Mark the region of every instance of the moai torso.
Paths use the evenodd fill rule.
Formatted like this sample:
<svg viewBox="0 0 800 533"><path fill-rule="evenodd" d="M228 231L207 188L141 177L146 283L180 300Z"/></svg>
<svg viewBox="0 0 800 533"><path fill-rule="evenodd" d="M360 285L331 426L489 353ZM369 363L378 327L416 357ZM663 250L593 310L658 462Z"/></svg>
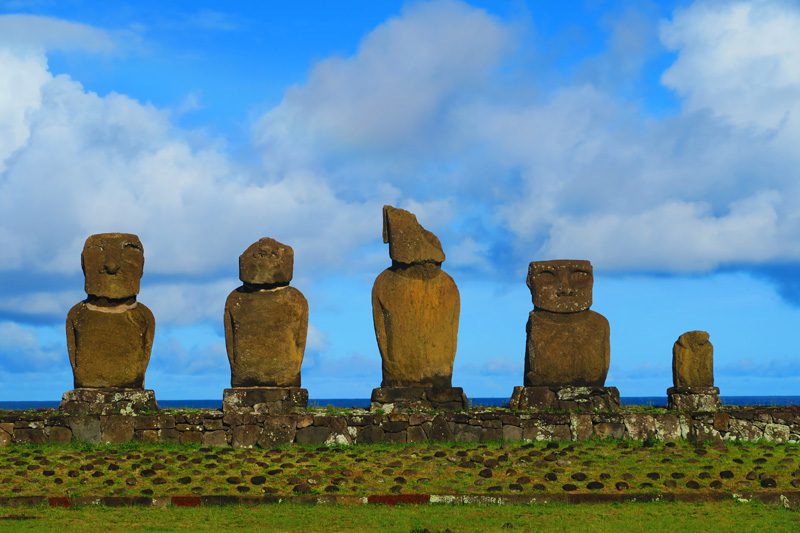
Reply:
<svg viewBox="0 0 800 533"><path fill-rule="evenodd" d="M301 383L300 373L306 341L308 321L308 303L300 291L288 285L292 277L293 252L291 248L272 239L260 239L240 256L240 277L245 284L229 295L225 305L225 321L226 344L231 370L231 382L233 387L299 387Z"/></svg>
<svg viewBox="0 0 800 533"><path fill-rule="evenodd" d="M533 296L534 311L530 313L528 321L525 366L525 386L604 386L610 362L609 323L602 315L590 310L593 279L591 265L588 261L566 260L531 262L527 280Z"/></svg>
<svg viewBox="0 0 800 533"><path fill-rule="evenodd" d="M76 388L143 388L145 373L150 358L156 322L151 311L136 300L144 262L142 245L136 235L111 233L94 235L87 239L82 256L82 264L86 280L85 287L89 298L75 305L68 313L66 324L67 344Z"/></svg>
<svg viewBox="0 0 800 533"><path fill-rule="evenodd" d="M714 386L713 369L713 346L709 340L709 334L704 331L689 331L680 336L673 346L673 383L676 388L705 388Z"/></svg>
<svg viewBox="0 0 800 533"><path fill-rule="evenodd" d="M382 272L375 281L372 292L373 318L376 337L382 359L383 387L391 387L427 385L445 388L451 387L453 366L456 352L460 301L459 293L454 280L440 268L445 256L437 237L420 226L413 214L390 206L384 206L384 241L389 243L393 266Z"/></svg>

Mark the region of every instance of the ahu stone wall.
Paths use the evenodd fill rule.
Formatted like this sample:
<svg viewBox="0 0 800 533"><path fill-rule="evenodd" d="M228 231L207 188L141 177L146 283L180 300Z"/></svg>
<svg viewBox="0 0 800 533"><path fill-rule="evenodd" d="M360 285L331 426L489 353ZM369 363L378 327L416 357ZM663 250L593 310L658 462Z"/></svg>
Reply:
<svg viewBox="0 0 800 533"><path fill-rule="evenodd" d="M227 414L215 409L180 410L171 408L149 415L66 415L52 409L21 411L0 411L0 446L16 443L66 443L73 441L96 443L120 443L133 441L243 447L270 447L283 444L344 445L367 443L398 443L436 441L472 442L483 441L579 440L597 438L673 440L684 439L700 441L722 440L800 442L800 406L783 407L726 407L715 413L676 413L659 410L648 412L626 409L613 413L522 412L495 408L443 413L429 412L393 413L385 414L355 409L342 414L332 414L323 409L313 409L286 415Z"/></svg>

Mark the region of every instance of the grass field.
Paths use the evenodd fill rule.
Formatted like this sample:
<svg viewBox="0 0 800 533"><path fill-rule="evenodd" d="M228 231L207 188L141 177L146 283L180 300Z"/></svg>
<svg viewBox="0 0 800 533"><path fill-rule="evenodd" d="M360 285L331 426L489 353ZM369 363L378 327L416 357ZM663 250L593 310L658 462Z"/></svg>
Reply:
<svg viewBox="0 0 800 533"><path fill-rule="evenodd" d="M664 443L598 440L560 443L433 443L398 445L360 445L348 447L308 447L296 446L274 449L243 449L133 444L100 446L74 444L66 446L16 445L0 449L0 496L117 496L234 495L242 496L411 494L514 494L518 495L656 493L746 493L750 491L797 491L800 487L800 447L796 444L745 443L740 444L696 445L688 442Z"/></svg>
<svg viewBox="0 0 800 533"><path fill-rule="evenodd" d="M0 531L57 531L64 533L75 531L293 531L302 532L329 531L395 531L399 532L446 531L468 532L475 531L626 531L668 532L703 531L744 531L759 532L800 530L800 513L775 506L730 501L715 503L642 503L573 505L563 504L488 506L471 505L465 506L434 505L389 507L379 505L355 506L275 504L250 507L230 506L199 508L122 508L88 507L73 509L32 508L24 509L0 508Z"/></svg>

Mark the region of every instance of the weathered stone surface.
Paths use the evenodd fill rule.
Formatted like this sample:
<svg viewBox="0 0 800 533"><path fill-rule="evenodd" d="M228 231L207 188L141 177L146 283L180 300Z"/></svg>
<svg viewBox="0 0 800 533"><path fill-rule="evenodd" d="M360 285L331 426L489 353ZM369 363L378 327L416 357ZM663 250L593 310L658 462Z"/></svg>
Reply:
<svg viewBox="0 0 800 533"><path fill-rule="evenodd" d="M531 291L533 302L535 308L556 313L573 313L588 310L592 304L593 272L591 262L584 260L551 260L549 261L534 261L529 264L527 279L527 285Z"/></svg>
<svg viewBox="0 0 800 533"><path fill-rule="evenodd" d="M383 208L383 241L389 244L389 251L390 257L394 262L406 264L425 263L423 262L442 263L446 259L439 239L431 232L422 227L418 222L415 215L405 210L386 205Z"/></svg>
<svg viewBox="0 0 800 533"><path fill-rule="evenodd" d="M705 413L717 411L720 407L719 390L717 387L672 387L667 390L668 402L668 408L676 411Z"/></svg>
<svg viewBox="0 0 800 533"><path fill-rule="evenodd" d="M127 442L133 440L134 430L134 419L130 416L114 415L112 416L106 416L101 419L100 432L100 442L105 443L110 443L115 444Z"/></svg>
<svg viewBox="0 0 800 533"><path fill-rule="evenodd" d="M461 387L448 387L444 388L412 386L402 387L384 387L373 389L371 400L371 410L380 409L387 412L410 410L462 410L468 408L468 400Z"/></svg>
<svg viewBox="0 0 800 533"><path fill-rule="evenodd" d="M296 442L300 444L323 444L331 434L331 429L324 426L310 426L296 431Z"/></svg>
<svg viewBox="0 0 800 533"><path fill-rule="evenodd" d="M262 285L289 284L293 276L293 249L289 246L271 238L266 237L260 239L249 247L239 257L239 276L241 281L247 284Z"/></svg>
<svg viewBox="0 0 800 533"><path fill-rule="evenodd" d="M143 247L139 237L133 234L119 233L103 233L91 235L87 238L82 252L81 263L85 278L85 293L95 297L101 297L115 300L127 298L138 294L144 265L144 256Z"/></svg>
<svg viewBox="0 0 800 533"><path fill-rule="evenodd" d="M256 415L267 414L284 414L307 406L308 400L308 390L300 387L236 387L238 388L225 389L223 395L223 414L252 414Z"/></svg>
<svg viewBox="0 0 800 533"><path fill-rule="evenodd" d="M59 409L64 413L73 414L86 414L109 415L119 414L128 415L156 411L158 408L153 390L108 388L104 389L92 388L79 388L64 392Z"/></svg>
<svg viewBox="0 0 800 533"><path fill-rule="evenodd" d="M372 292L373 317L376 339L382 356L383 387L429 385L442 388L451 387L453 365L456 352L458 324L460 309L460 296L454 281L439 265L445 260L438 239L418 224L412 213L384 205L384 240L389 243L393 266L381 273L375 281Z"/></svg>
<svg viewBox="0 0 800 533"><path fill-rule="evenodd" d="M685 388L689 387L704 388L714 386L713 367L713 346L709 340L709 334L704 331L690 331L681 335L674 344L672 365L673 375L673 384L675 388Z"/></svg>
<svg viewBox="0 0 800 533"><path fill-rule="evenodd" d="M304 355L308 325L308 304L302 293L293 287L285 286L262 288L246 285L233 291L228 297L225 305L224 320L227 352L231 368L231 382L233 387L277 386L282 387L299 387L301 382L300 371Z"/></svg>
<svg viewBox="0 0 800 533"><path fill-rule="evenodd" d="M616 387L552 386L518 387L514 388L509 404L510 408L516 410L540 410L565 409L579 412L608 411L617 411L620 407L619 391Z"/></svg>
<svg viewBox="0 0 800 533"><path fill-rule="evenodd" d="M75 305L68 313L66 323L67 346L74 377L74 388L143 388L145 373L150 357L155 327L155 321L151 311L136 300L144 263L143 248L137 236L129 234L110 233L89 236L82 253L82 264L85 277L86 300Z"/></svg>
<svg viewBox="0 0 800 533"><path fill-rule="evenodd" d="M530 314L526 329L527 335L524 379L526 386L586 386L603 387L610 363L610 331L608 321L601 315L591 310L593 277L591 264L587 261L572 260L530 262L527 282L532 294L534 309Z"/></svg>
<svg viewBox="0 0 800 533"><path fill-rule="evenodd" d="M460 302L459 292L452 278L435 264L391 267L379 275L373 287L372 296L374 327L382 361L383 386L409 386L427 384L445 388L451 386L453 365L456 352Z"/></svg>

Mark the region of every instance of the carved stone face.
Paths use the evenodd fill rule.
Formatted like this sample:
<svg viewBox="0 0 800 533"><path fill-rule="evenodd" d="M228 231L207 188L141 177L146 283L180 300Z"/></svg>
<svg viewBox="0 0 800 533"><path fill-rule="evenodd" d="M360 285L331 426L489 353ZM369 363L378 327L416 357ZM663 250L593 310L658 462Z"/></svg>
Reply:
<svg viewBox="0 0 800 533"><path fill-rule="evenodd" d="M144 263L143 247L139 237L133 234L119 233L104 233L92 235L87 239L81 257L83 270L85 277L85 291L90 295L114 299L128 298L135 295L139 292Z"/></svg>
<svg viewBox="0 0 800 533"><path fill-rule="evenodd" d="M585 260L553 260L530 262L527 280L527 284L531 291L534 307L557 313L571 313L587 310L591 306L592 300L593 274L591 263Z"/></svg>
<svg viewBox="0 0 800 533"><path fill-rule="evenodd" d="M293 249L289 246L270 238L265 237L248 247L239 259L239 273L240 280L246 283L261 285L266 284L289 283L293 276Z"/></svg>

